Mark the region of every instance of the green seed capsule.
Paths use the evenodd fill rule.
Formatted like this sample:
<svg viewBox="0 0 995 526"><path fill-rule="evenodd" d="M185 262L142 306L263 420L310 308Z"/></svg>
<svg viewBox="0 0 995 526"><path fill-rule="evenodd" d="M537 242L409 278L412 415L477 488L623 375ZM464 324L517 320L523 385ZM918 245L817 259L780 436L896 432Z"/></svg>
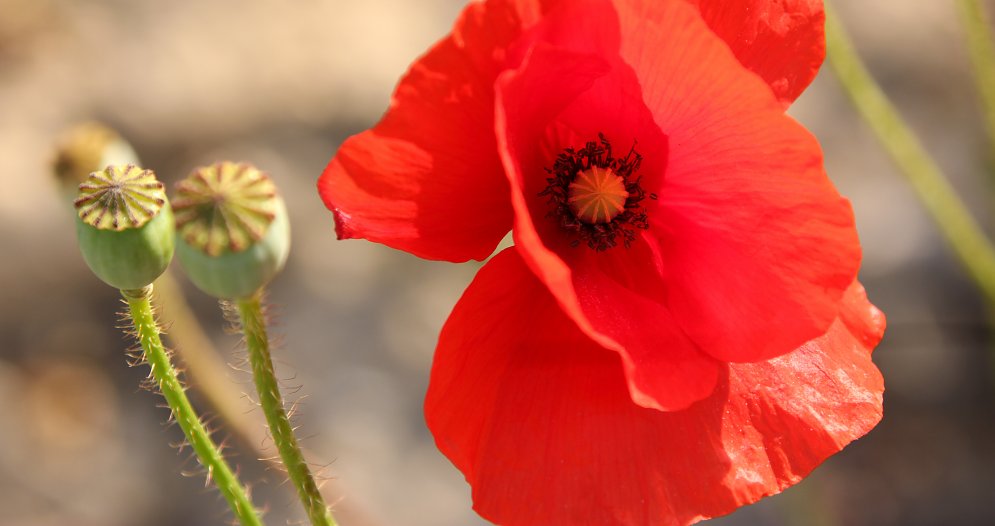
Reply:
<svg viewBox="0 0 995 526"><path fill-rule="evenodd" d="M264 173L246 163L223 162L198 169L178 184L174 203L178 236L177 254L191 281L204 292L217 298L232 299L248 297L271 280L284 266L289 252L290 234L286 207L271 179Z"/></svg>
<svg viewBox="0 0 995 526"><path fill-rule="evenodd" d="M81 251L88 266L101 280L114 287L126 290L142 288L152 283L168 266L174 251L173 215L162 185L151 170L144 170L133 165L116 165L91 174L79 187L79 192L74 204L77 210L77 235Z"/></svg>

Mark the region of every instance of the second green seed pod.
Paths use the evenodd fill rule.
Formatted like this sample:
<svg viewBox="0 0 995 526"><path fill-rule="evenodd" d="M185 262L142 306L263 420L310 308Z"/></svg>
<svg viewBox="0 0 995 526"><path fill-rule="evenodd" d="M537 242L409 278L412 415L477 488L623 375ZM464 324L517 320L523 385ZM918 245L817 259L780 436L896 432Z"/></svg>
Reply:
<svg viewBox="0 0 995 526"><path fill-rule="evenodd" d="M289 253L290 233L286 207L271 179L252 165L245 163L222 162L197 169L177 185L177 191L173 201L178 237L176 254L192 282L205 293L218 298L233 299L248 297L271 280L283 267Z"/></svg>

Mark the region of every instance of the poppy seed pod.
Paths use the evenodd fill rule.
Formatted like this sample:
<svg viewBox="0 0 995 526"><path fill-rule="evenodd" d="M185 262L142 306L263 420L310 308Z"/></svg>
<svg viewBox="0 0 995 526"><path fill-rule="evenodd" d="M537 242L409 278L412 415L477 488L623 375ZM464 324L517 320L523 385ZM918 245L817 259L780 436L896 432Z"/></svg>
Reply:
<svg viewBox="0 0 995 526"><path fill-rule="evenodd" d="M162 184L152 171L130 164L109 166L103 170L92 173L79 187L79 192L74 204L77 210L77 235L81 251L88 266L101 280L114 287L125 290L142 288L152 283L168 266L174 251L173 215Z"/></svg>
<svg viewBox="0 0 995 526"><path fill-rule="evenodd" d="M289 252L290 234L286 207L270 177L251 165L244 163L221 162L194 170L187 178L177 184L174 202L178 237L178 256L191 281L205 293L223 300L247 297L263 286L282 269Z"/></svg>

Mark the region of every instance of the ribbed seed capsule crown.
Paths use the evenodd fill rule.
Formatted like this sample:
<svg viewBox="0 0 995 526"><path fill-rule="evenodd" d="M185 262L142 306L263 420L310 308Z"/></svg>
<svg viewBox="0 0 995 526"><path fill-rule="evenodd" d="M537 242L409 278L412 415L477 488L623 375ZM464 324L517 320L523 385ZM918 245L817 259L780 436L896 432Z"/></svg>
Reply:
<svg viewBox="0 0 995 526"><path fill-rule="evenodd" d="M108 284L120 289L138 289L150 284L164 271L172 258L174 247L173 217L163 186L155 177L154 172L131 165L114 165L93 173L80 185L75 204L77 212L77 236L84 259L93 272Z"/></svg>
<svg viewBox="0 0 995 526"><path fill-rule="evenodd" d="M268 176L248 163L222 162L195 170L184 180L177 184L174 203L178 233L185 242L211 256L219 256L225 251L240 252L261 239L276 216L279 200L275 185Z"/></svg>
<svg viewBox="0 0 995 526"><path fill-rule="evenodd" d="M580 221L589 224L609 223L616 217L625 210L625 203L629 196L625 186L624 179L614 174L611 168L593 166L588 169L579 172L574 180L568 187L568 206Z"/></svg>
<svg viewBox="0 0 995 526"><path fill-rule="evenodd" d="M80 219L85 223L102 230L122 230L141 227L156 215L166 203L165 186L157 180L153 172L130 164L126 165L109 166L104 170L92 173L79 187L79 193L74 203Z"/></svg>
<svg viewBox="0 0 995 526"><path fill-rule="evenodd" d="M191 280L205 292L216 297L228 299L246 297L267 283L283 266L289 251L289 224L285 205L270 177L248 163L220 162L193 171L187 178L177 184L173 203L176 213L177 232L180 239L178 255Z"/></svg>

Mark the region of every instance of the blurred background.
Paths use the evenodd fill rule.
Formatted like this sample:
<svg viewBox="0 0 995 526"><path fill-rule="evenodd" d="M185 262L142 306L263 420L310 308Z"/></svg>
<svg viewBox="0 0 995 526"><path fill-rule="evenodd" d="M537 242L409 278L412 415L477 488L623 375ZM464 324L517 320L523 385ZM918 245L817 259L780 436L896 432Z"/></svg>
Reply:
<svg viewBox="0 0 995 526"><path fill-rule="evenodd" d="M127 367L123 351L130 345L117 330L118 295L91 275L78 253L69 210L50 174L54 144L68 125L95 118L116 127L169 186L196 166L223 159L248 161L271 173L290 204L294 247L286 270L270 287L284 344L276 356L292 400L301 399L297 420L311 460L325 467L327 497L341 508L343 526L469 526L486 524L470 510L469 490L458 471L436 450L422 420L421 406L438 329L478 266L432 263L364 241L335 242L331 217L314 192L316 179L342 139L373 124L385 108L394 84L411 60L448 31L463 0L136 1L0 0L0 406L0 526L225 525L230 515L215 491L205 490L201 475L179 476L195 466L188 449L178 452L167 444L181 440L179 428L166 426L158 397L137 388L148 369ZM872 300L888 314L888 332L874 356L886 379L885 420L871 433L828 461L801 485L714 522L721 525L995 525L995 346L983 302L916 199L825 70L790 112L820 138L831 177L854 203L864 248L863 281ZM955 5L951 0L838 0L836 4L868 65L989 232L995 234L995 180ZM264 438L253 444L230 442L231 457L269 512L269 524L295 524L304 517L282 474L261 468L252 446L273 452ZM228 335L216 303L180 280L215 345L232 364L242 359L234 336ZM252 391L248 376L232 367L226 374L240 391ZM244 401L247 418L260 416Z"/></svg>

